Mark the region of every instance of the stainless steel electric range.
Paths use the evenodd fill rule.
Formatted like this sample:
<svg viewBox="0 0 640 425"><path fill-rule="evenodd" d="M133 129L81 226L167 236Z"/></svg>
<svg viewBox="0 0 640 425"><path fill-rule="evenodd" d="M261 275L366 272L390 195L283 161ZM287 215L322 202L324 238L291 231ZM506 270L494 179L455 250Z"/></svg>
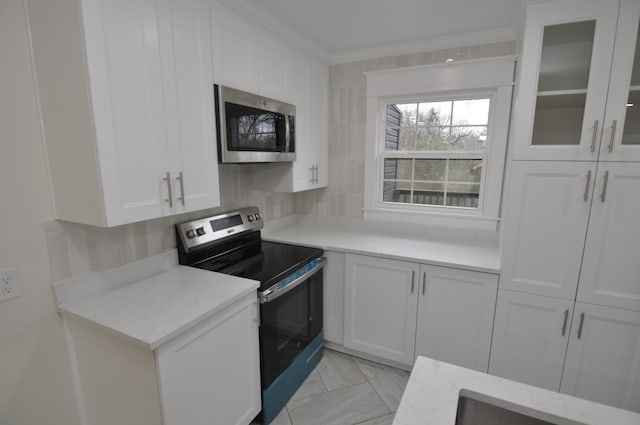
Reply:
<svg viewBox="0 0 640 425"><path fill-rule="evenodd" d="M250 207L241 210L181 223L176 225L176 236L180 264L256 280L261 283L257 294L260 305L260 355L262 398L262 413L256 418L266 424L273 420L320 360L322 356L323 290L323 268L326 260L321 249L263 241L260 231L263 227L263 219L257 207Z"/></svg>

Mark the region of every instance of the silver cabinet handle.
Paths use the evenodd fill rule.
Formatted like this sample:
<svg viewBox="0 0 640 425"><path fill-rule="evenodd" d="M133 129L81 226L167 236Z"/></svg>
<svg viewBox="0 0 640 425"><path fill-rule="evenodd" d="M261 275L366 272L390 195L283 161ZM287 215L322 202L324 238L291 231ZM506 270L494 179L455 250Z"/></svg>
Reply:
<svg viewBox="0 0 640 425"><path fill-rule="evenodd" d="M610 140L608 148L608 152L611 153L612 153L614 145L614 141L617 124L617 120L613 120L613 122L611 128L611 133Z"/></svg>
<svg viewBox="0 0 640 425"><path fill-rule="evenodd" d="M597 137L597 133L599 124L599 120L595 120L593 128L593 133L591 146L590 150L591 152L595 152L595 148Z"/></svg>
<svg viewBox="0 0 640 425"><path fill-rule="evenodd" d="M168 171L163 179L165 182L166 180L168 193L168 198L165 199L165 202L168 202L171 209L173 206L173 201L171 183L171 179L170 174Z"/></svg>
<svg viewBox="0 0 640 425"><path fill-rule="evenodd" d="M423 272L422 289L422 293L423 297L425 295L426 287L426 272Z"/></svg>
<svg viewBox="0 0 640 425"><path fill-rule="evenodd" d="M184 185L183 172L179 172L179 176L176 178L179 182L180 184L180 188L181 196L177 198L181 203L184 207L185 203L184 188Z"/></svg>
<svg viewBox="0 0 640 425"><path fill-rule="evenodd" d="M581 313L580 317L580 321L578 330L577 334L577 338L580 339L582 335L584 321L585 313Z"/></svg>
<svg viewBox="0 0 640 425"><path fill-rule="evenodd" d="M564 319L562 329L562 336L565 336L567 327L568 321L569 310L567 309L564 314Z"/></svg>
<svg viewBox="0 0 640 425"><path fill-rule="evenodd" d="M415 292L414 291L415 277L415 270L412 270L411 287L411 293Z"/></svg>
<svg viewBox="0 0 640 425"><path fill-rule="evenodd" d="M592 171L590 169L587 174L585 190L584 195L584 200L585 202L588 201L588 198L590 183Z"/></svg>
<svg viewBox="0 0 640 425"><path fill-rule="evenodd" d="M315 184L318 184L319 180L319 167L317 164L315 167Z"/></svg>
<svg viewBox="0 0 640 425"><path fill-rule="evenodd" d="M602 192L600 198L601 198L601 202L604 202L605 200L607 187L609 174L609 171L607 170L604 175Z"/></svg>
<svg viewBox="0 0 640 425"><path fill-rule="evenodd" d="M315 166L313 166L309 168L311 172L311 177L309 181L313 184L314 182L315 184Z"/></svg>

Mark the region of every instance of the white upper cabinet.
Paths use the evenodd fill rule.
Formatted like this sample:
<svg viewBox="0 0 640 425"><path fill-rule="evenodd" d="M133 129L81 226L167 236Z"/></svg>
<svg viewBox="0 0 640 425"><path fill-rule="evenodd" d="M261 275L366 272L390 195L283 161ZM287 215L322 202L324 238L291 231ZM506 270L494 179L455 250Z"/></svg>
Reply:
<svg viewBox="0 0 640 425"><path fill-rule="evenodd" d="M621 0L616 39L606 110L600 154L600 161L640 161L640 34L639 30L640 14L640 3L636 0Z"/></svg>
<svg viewBox="0 0 640 425"><path fill-rule="evenodd" d="M259 38L259 27L247 18L216 1L212 1L211 16L213 25L214 73L215 83L258 94L260 84L258 60Z"/></svg>
<svg viewBox="0 0 640 425"><path fill-rule="evenodd" d="M500 288L555 297L574 301L577 288L595 178L596 165L588 162L558 162L513 161L507 194L502 243L502 268L500 282Z"/></svg>
<svg viewBox="0 0 640 425"><path fill-rule="evenodd" d="M533 4L528 7L518 91L514 105L514 122L512 138L515 142L513 160L597 160L604 123L605 110L616 31L616 23L618 16L618 1L584 0L566 0L555 2Z"/></svg>
<svg viewBox="0 0 640 425"><path fill-rule="evenodd" d="M626 409L640 412L640 312L605 307L580 303L576 303L571 333L571 340L569 344L562 379L561 392L582 398Z"/></svg>
<svg viewBox="0 0 640 425"><path fill-rule="evenodd" d="M208 3L195 0L181 2L176 0L138 1L68 0L53 3L28 0L28 9L39 95L44 126L45 142L54 200L56 218L100 226L113 226L218 205L217 152L212 148L213 132L212 124L213 104Z"/></svg>
<svg viewBox="0 0 640 425"><path fill-rule="evenodd" d="M595 183L595 191L591 211L577 298L578 301L631 309L640 311L640 226L638 222L640 211L640 163L619 163L601 163L598 167L598 173Z"/></svg>
<svg viewBox="0 0 640 425"><path fill-rule="evenodd" d="M292 94L289 88L289 79L294 77L291 74L290 64L293 60L292 55L291 48L278 37L274 34L264 29L260 29L259 35L258 46L259 57L258 61L259 65L259 79L260 95L272 98L285 102L292 103Z"/></svg>
<svg viewBox="0 0 640 425"><path fill-rule="evenodd" d="M161 4L169 9L165 15L171 19L166 26L172 31L163 31L161 37L166 36L165 45L174 47L170 57L175 58L163 70L166 80L166 107L168 115L176 119L167 120L169 145L172 162L171 174L175 189L175 211L180 213L199 210L219 205L219 189L213 97L213 67L211 49L211 30L208 0L162 0Z"/></svg>

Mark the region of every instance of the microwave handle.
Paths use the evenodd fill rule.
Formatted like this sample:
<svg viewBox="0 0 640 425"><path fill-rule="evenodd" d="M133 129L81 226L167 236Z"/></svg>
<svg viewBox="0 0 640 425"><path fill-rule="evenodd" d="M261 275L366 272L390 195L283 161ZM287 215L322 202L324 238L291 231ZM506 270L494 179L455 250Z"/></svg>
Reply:
<svg viewBox="0 0 640 425"><path fill-rule="evenodd" d="M291 115L286 115L285 118L285 153L288 153L290 150L291 137L290 130L290 121L292 117Z"/></svg>
<svg viewBox="0 0 640 425"><path fill-rule="evenodd" d="M258 294L259 303L262 304L267 303L276 299L285 294L306 281L307 279L315 274L324 267L327 261L325 257L321 257L316 265L310 270L293 281L282 287L278 287L275 285Z"/></svg>

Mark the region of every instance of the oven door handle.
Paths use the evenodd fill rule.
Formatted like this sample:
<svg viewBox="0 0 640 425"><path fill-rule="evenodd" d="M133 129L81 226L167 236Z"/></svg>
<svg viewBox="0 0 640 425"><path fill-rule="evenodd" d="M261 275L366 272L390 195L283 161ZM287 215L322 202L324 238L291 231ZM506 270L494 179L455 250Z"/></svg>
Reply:
<svg viewBox="0 0 640 425"><path fill-rule="evenodd" d="M325 257L321 257L316 265L306 273L292 281L286 285L281 287L276 284L265 290L259 293L258 297L260 304L271 302L295 288L304 282L310 277L325 266L327 261Z"/></svg>

